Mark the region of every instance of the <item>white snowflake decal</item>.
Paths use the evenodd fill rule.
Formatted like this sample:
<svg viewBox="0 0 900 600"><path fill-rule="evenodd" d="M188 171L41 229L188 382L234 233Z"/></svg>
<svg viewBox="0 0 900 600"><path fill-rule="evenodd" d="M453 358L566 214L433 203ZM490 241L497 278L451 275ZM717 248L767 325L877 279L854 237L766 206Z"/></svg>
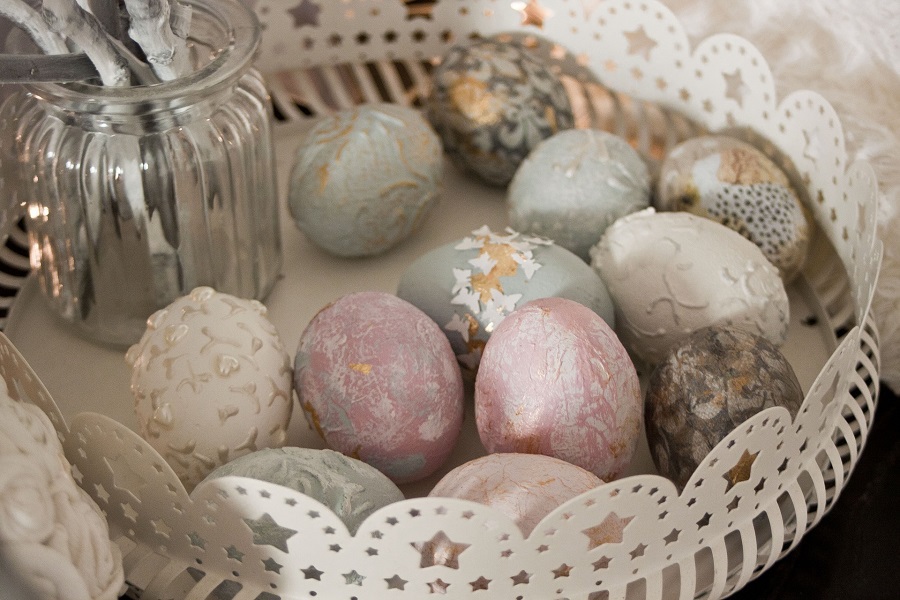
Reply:
<svg viewBox="0 0 900 600"><path fill-rule="evenodd" d="M553 241L531 236L524 236L507 227L503 234L494 233L488 226L483 226L459 242L454 248L459 251L479 250L478 256L467 261L474 269L463 269L453 268L454 279L452 304L466 307L471 316L455 314L450 322L444 325L445 331L458 333L467 345L469 352L457 356L461 363L472 369L477 367L481 354L481 349L473 346L469 319L476 315L485 332L490 333L508 314L516 309L523 294L505 294L499 283L499 277L513 274L520 269L528 282L543 265L535 261L533 250L538 247L552 245Z"/></svg>

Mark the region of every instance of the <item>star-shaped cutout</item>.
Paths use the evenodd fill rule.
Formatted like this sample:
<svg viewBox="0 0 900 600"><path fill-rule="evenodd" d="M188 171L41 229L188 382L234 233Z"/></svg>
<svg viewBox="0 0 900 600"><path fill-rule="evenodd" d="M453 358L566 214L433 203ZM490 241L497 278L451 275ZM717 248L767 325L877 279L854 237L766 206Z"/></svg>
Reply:
<svg viewBox="0 0 900 600"><path fill-rule="evenodd" d="M100 499L105 503L108 503L109 498L109 494L101 484L94 484L96 492L96 496Z"/></svg>
<svg viewBox="0 0 900 600"><path fill-rule="evenodd" d="M139 492L146 484L142 476L132 469L125 454L121 454L116 458L111 460L107 457L103 458L113 475L113 483L114 487L128 493L137 500Z"/></svg>
<svg viewBox="0 0 900 600"><path fill-rule="evenodd" d="M737 462L730 470L723 474L723 478L727 481L726 492L730 491L733 487L739 483L746 481L750 479L752 467L759 453L751 454L746 449Z"/></svg>
<svg viewBox="0 0 900 600"><path fill-rule="evenodd" d="M283 566L270 557L263 561L262 560L266 572L267 571L274 572L280 575L280 570Z"/></svg>
<svg viewBox="0 0 900 600"><path fill-rule="evenodd" d="M130 503L127 502L122 505L123 515L126 518L135 523L136 523L138 515L138 511L134 510Z"/></svg>
<svg viewBox="0 0 900 600"><path fill-rule="evenodd" d="M233 544L226 549L226 554L229 559L235 560L241 563L245 553L239 551Z"/></svg>
<svg viewBox="0 0 900 600"><path fill-rule="evenodd" d="M196 532L189 532L187 535L191 546L206 550L205 549L205 545L206 541Z"/></svg>
<svg viewBox="0 0 900 600"><path fill-rule="evenodd" d="M582 531L589 539L588 550L592 550L604 544L609 544L622 543L624 531L634 516L622 518L612 511L601 523Z"/></svg>
<svg viewBox="0 0 900 600"><path fill-rule="evenodd" d="M169 538L172 530L167 524L166 522L161 519L156 520L151 520L150 522L153 529L155 533L164 537Z"/></svg>
<svg viewBox="0 0 900 600"><path fill-rule="evenodd" d="M604 556L592 563L594 570L595 571L603 569L607 569L611 560L609 557Z"/></svg>
<svg viewBox="0 0 900 600"><path fill-rule="evenodd" d="M276 548L286 553L288 552L287 544L287 540L298 532L298 531L280 526L268 513L264 513L259 519L242 519L253 532L253 543L256 545L268 545Z"/></svg>
<svg viewBox="0 0 900 600"><path fill-rule="evenodd" d="M766 483L766 479L764 476L755 487L754 490L757 493L761 492L764 488Z"/></svg>
<svg viewBox="0 0 900 600"><path fill-rule="evenodd" d="M815 164L820 155L820 151L819 147L820 143L820 138L818 129L814 129L813 131L808 131L804 129L802 133L804 137L805 144L803 152L803 156Z"/></svg>
<svg viewBox="0 0 900 600"><path fill-rule="evenodd" d="M647 547L644 543L639 543L630 553L633 560L639 557L643 557L645 553Z"/></svg>
<svg viewBox="0 0 900 600"><path fill-rule="evenodd" d="M737 509L738 506L740 501L740 497L736 496L727 506L729 512L731 512L736 509Z"/></svg>
<svg viewBox="0 0 900 600"><path fill-rule="evenodd" d="M628 45L627 55L641 55L645 60L649 60L651 52L657 45L657 42L647 34L643 26L639 26L636 30L628 32L624 32Z"/></svg>
<svg viewBox="0 0 900 600"><path fill-rule="evenodd" d="M312 564L307 569L301 569L301 571L304 575L304 579L311 579L321 581L321 576L324 572L315 568Z"/></svg>
<svg viewBox="0 0 900 600"><path fill-rule="evenodd" d="M354 570L351 570L350 572L342 574L345 580L345 585L356 585L362 587L365 577Z"/></svg>
<svg viewBox="0 0 900 600"><path fill-rule="evenodd" d="M555 579L562 577L569 577L572 567L568 565L564 563L557 568L552 570Z"/></svg>
<svg viewBox="0 0 900 600"><path fill-rule="evenodd" d="M409 582L401 578L396 574L389 578L384 579L388 585L388 589L393 589L404 590L405 588L405 584Z"/></svg>
<svg viewBox="0 0 900 600"><path fill-rule="evenodd" d="M374 548L370 547L365 551L368 556L375 556L379 554L378 550Z"/></svg>
<svg viewBox="0 0 900 600"><path fill-rule="evenodd" d="M431 594L446 594L450 584L442 581L439 577L436 581L430 582L427 584Z"/></svg>
<svg viewBox="0 0 900 600"><path fill-rule="evenodd" d="M736 69L733 73L723 73L726 87L725 96L730 99L734 100L739 106L742 106L744 97L747 90L746 86L742 77L740 69Z"/></svg>
<svg viewBox="0 0 900 600"><path fill-rule="evenodd" d="M523 570L522 569L519 573L511 577L512 581L513 581L513 585L525 584L529 584L531 574L530 574Z"/></svg>
<svg viewBox="0 0 900 600"><path fill-rule="evenodd" d="M493 580L487 579L483 576L480 576L477 580L470 582L470 586L472 587L472 591L488 590L490 582Z"/></svg>
<svg viewBox="0 0 900 600"><path fill-rule="evenodd" d="M421 554L420 568L424 568L441 565L454 569L459 569L459 555L467 549L470 545L453 542L443 531L438 531L430 540L423 542L418 542L410 544Z"/></svg>
<svg viewBox="0 0 900 600"><path fill-rule="evenodd" d="M673 528L671 532L663 538L665 541L666 545L673 543L678 540L681 531L677 528Z"/></svg>
<svg viewBox="0 0 900 600"><path fill-rule="evenodd" d="M707 511L701 519L697 521L698 530L708 526L710 522L712 515Z"/></svg>
<svg viewBox="0 0 900 600"><path fill-rule="evenodd" d="M539 4L538 0L529 0L527 2L519 1L511 3L511 8L522 14L521 26L531 25L543 30L544 22L552 16L552 12Z"/></svg>
<svg viewBox="0 0 900 600"><path fill-rule="evenodd" d="M320 5L310 0L301 0L300 4L286 11L294 18L294 27L298 29L304 26L319 27L319 14L321 10Z"/></svg>

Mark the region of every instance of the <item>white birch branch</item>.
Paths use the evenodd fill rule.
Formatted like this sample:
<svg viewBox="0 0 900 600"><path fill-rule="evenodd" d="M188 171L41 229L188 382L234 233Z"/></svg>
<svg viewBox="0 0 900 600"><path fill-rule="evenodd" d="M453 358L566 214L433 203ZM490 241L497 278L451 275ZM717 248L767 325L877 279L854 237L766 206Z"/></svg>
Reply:
<svg viewBox="0 0 900 600"><path fill-rule="evenodd" d="M44 20L50 29L69 38L83 50L92 60L105 85L115 86L128 85L130 80L127 62L118 52L115 46L95 18L84 10L73 0L43 0L42 13Z"/></svg>
<svg viewBox="0 0 900 600"><path fill-rule="evenodd" d="M171 80L186 74L190 69L184 40L173 32L170 19L171 11L169 0L125 0L125 4L131 20L129 31L130 37L139 44L156 74L163 80Z"/></svg>
<svg viewBox="0 0 900 600"><path fill-rule="evenodd" d="M17 24L26 32L46 54L62 54L70 52L65 43L65 38L50 29L36 10L22 0L0 0L0 14Z"/></svg>

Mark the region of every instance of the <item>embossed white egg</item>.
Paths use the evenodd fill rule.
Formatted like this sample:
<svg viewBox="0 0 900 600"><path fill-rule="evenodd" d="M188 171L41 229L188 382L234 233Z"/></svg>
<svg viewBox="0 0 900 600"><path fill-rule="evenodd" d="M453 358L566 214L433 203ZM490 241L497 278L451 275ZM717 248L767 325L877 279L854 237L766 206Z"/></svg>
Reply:
<svg viewBox="0 0 900 600"><path fill-rule="evenodd" d="M591 252L592 264L606 284L616 308L616 330L622 342L633 355L651 364L660 361L671 348L696 330L713 325L728 325L744 329L761 336L779 346L785 341L789 317L789 306L786 291L778 269L771 264L756 245L731 229L717 222L685 212L657 212L651 208L624 217L612 225Z"/></svg>
<svg viewBox="0 0 900 600"><path fill-rule="evenodd" d="M292 371L289 357L274 327L266 316L266 308L259 301L242 299L205 287L199 287L150 316L142 339L129 349L125 359L132 367L131 386L140 435L162 455L189 491L215 468L243 455L265 448L284 446L292 409Z"/></svg>

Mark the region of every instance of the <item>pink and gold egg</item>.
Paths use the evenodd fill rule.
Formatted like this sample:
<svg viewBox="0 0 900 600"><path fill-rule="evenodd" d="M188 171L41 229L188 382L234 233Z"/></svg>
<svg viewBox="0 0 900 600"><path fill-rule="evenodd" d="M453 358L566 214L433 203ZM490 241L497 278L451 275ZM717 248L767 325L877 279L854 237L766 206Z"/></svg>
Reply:
<svg viewBox="0 0 900 600"><path fill-rule="evenodd" d="M461 372L447 338L434 321L413 305L390 294L379 292L361 292L344 296L321 310L303 332L295 360L294 384L307 420L318 432L330 448L366 462L380 470L397 483L412 482L428 476L443 464L455 445L462 423L464 394Z"/></svg>
<svg viewBox="0 0 900 600"><path fill-rule="evenodd" d="M634 365L616 335L603 319L581 304L563 298L544 298L527 303L506 317L494 331L485 348L475 386L475 417L480 438L488 452L505 452L543 454L561 459L579 466L608 481L619 477L631 461L642 425L642 403L638 378Z"/></svg>

